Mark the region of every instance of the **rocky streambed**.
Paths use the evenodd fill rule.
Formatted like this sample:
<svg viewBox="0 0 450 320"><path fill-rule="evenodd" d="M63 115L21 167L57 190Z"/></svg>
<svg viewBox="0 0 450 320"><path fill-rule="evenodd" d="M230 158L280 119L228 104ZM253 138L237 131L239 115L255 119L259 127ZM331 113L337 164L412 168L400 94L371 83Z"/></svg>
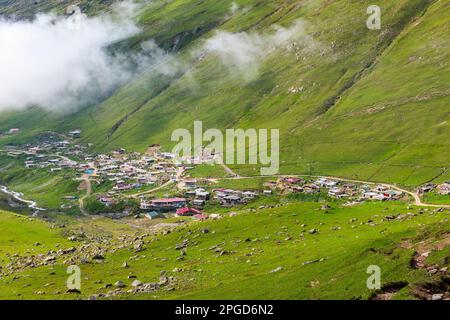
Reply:
<svg viewBox="0 0 450 320"><path fill-rule="evenodd" d="M29 209L35 214L36 214L41 211L46 211L46 209L42 208L39 207L36 201L28 200L24 199L24 195L22 193L10 190L9 190L7 186L0 185L0 193L1 193L7 198L7 202L10 207L14 209L18 207L25 207Z"/></svg>

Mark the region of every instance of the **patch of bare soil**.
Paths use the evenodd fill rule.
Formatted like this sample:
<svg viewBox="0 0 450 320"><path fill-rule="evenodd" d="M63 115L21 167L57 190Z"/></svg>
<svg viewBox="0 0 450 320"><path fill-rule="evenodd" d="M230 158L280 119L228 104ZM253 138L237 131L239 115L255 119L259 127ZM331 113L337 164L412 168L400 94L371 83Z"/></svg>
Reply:
<svg viewBox="0 0 450 320"><path fill-rule="evenodd" d="M372 300L391 300L394 295L399 291L407 286L408 286L408 282L402 281L398 282L395 282L384 285L381 289L376 291L369 299Z"/></svg>
<svg viewBox="0 0 450 320"><path fill-rule="evenodd" d="M449 292L450 284L450 277L446 276L442 276L439 281L432 282L428 282L420 284L414 286L413 290L413 294L418 298L424 300L450 300L450 290Z"/></svg>
<svg viewBox="0 0 450 320"><path fill-rule="evenodd" d="M437 269L439 273L440 272L447 273L447 270L440 271L439 266L427 265L426 260L429 255L432 251L440 251L450 246L450 233L448 233L443 236L443 238L437 241L422 241L416 245L416 251L410 262L411 267L417 269L427 269L431 274L438 273L433 271Z"/></svg>
<svg viewBox="0 0 450 320"><path fill-rule="evenodd" d="M78 187L78 190L82 191L83 190L87 190L87 183L84 181L82 181Z"/></svg>
<svg viewBox="0 0 450 320"><path fill-rule="evenodd" d="M449 294L450 280L449 273L447 268L441 268L437 265L431 265L427 264L427 258L432 251L440 251L450 247L450 233L446 233L439 241L421 241L416 247L416 251L410 262L411 267L415 269L423 269L427 271L430 276L439 276L438 280L435 280L417 284L413 288L413 293L417 298L425 300L450 300L450 292Z"/></svg>

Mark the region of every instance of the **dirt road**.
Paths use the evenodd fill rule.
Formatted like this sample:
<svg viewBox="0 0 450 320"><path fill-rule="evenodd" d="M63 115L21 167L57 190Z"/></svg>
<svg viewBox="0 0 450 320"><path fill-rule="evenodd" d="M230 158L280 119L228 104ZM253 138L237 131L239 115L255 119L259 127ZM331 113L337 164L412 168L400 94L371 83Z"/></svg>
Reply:
<svg viewBox="0 0 450 320"><path fill-rule="evenodd" d="M85 209L85 201L92 193L92 185L90 179L89 180L90 176L88 174L84 174L82 177L82 179L85 185L86 189L86 193L83 197L79 199L79 208L82 214L87 215L88 215L87 211Z"/></svg>
<svg viewBox="0 0 450 320"><path fill-rule="evenodd" d="M225 164L223 162L220 164L227 173L231 176L236 178L240 178L241 177Z"/></svg>

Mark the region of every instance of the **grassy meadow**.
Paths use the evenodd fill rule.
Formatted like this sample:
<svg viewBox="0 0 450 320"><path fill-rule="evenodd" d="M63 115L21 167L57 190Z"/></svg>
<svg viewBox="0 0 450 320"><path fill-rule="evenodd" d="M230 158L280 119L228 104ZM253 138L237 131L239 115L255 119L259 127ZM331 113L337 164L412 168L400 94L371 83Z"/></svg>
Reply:
<svg viewBox="0 0 450 320"><path fill-rule="evenodd" d="M127 286L121 294L112 299L351 299L369 299L374 292L366 288L367 270L368 265L379 265L382 271L382 285L403 281L409 284L394 295L394 299L414 299L416 286L437 280L439 276L431 276L426 271L411 268L410 263L416 245L422 240L432 243L441 241L449 227L448 212L435 212L430 209L409 208L403 203L368 203L352 207L343 207L334 203L328 211L320 210L322 203L292 202L279 207L256 210L242 210L235 216L207 222L193 222L175 229L170 233L145 237L145 250L137 253L128 247L112 253L105 252L105 260L80 263L82 274L82 294L65 294L66 266L59 258L54 264L25 270L10 276L2 276L0 298L39 299L71 299L88 298L91 294L105 293L113 289L105 289L105 285L123 281ZM55 244L66 245L63 238L58 238L59 230L50 229L43 222L33 222L34 232L26 232L14 241L20 242L28 246L13 248L3 246L2 251L23 253L31 242L39 240L45 248L55 248ZM176 279L170 286L147 294L136 294L126 293L132 281L127 276L132 275L142 282L158 282L162 271ZM91 222L96 228L85 226L88 221L78 222L86 233L119 229L118 222ZM13 229L21 228L29 223L26 218L19 218L3 212L0 217ZM448 249L432 251L431 261L448 266ZM138 234L143 231L130 227L122 226L119 233L109 232L112 237L129 232ZM180 251L174 248L185 239L188 243L184 257L180 260ZM401 215L401 219L389 220L383 218L388 215ZM13 235L1 232L3 244ZM77 228L77 222L73 222L68 228ZM129 268L123 268L124 261L128 262ZM309 233L313 229L318 231L313 234ZM413 243L409 248L404 243ZM219 253L213 248L220 248Z"/></svg>

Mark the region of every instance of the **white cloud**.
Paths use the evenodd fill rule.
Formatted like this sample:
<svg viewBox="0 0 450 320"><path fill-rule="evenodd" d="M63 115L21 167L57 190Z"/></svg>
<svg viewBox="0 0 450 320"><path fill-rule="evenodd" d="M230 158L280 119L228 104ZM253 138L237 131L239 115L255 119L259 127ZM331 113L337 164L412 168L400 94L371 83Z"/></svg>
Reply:
<svg viewBox="0 0 450 320"><path fill-rule="evenodd" d="M233 2L230 9L231 14L235 14L239 9L239 5L235 2Z"/></svg>
<svg viewBox="0 0 450 320"><path fill-rule="evenodd" d="M312 47L316 44L312 38L305 33L305 24L303 20L297 20L291 28L286 28L278 26L274 26L274 32L270 34L251 33L247 32L233 33L225 31L218 31L209 39L204 43L204 49L218 56L223 64L229 68L232 73L237 75L247 81L252 81L258 78L261 64L265 58L276 50L284 47L288 47L290 44L295 43L304 47Z"/></svg>
<svg viewBox="0 0 450 320"><path fill-rule="evenodd" d="M107 52L106 48L116 42L141 32L132 19L134 8L127 4L122 4L110 14L96 17L85 17L73 28L73 19L46 14L38 14L33 21L18 21L0 20L0 110L38 105L53 110L69 110L94 102L98 99L107 95L118 86L125 83L136 73L146 68L157 59L164 57L164 53L151 42L143 45L144 51L152 53L148 55L141 54L127 55L117 54L113 56Z"/></svg>
<svg viewBox="0 0 450 320"><path fill-rule="evenodd" d="M22 21L0 20L0 111L7 109L18 109L36 105L52 110L72 111L82 106L93 104L110 95L113 90L127 82L140 72L151 72L171 76L186 68L185 64L174 56L166 53L151 40L143 44L141 53L110 55L106 47L134 35L141 31L132 20L136 8L125 2L109 14L96 17L84 17L75 30L71 19L47 14L40 14L32 21ZM234 74L249 82L258 78L261 64L274 50L296 43L306 47L315 43L306 33L303 21L299 20L290 28L276 27L270 34L251 33L247 32L235 33L219 31L204 43L202 49L217 55L222 63Z"/></svg>

